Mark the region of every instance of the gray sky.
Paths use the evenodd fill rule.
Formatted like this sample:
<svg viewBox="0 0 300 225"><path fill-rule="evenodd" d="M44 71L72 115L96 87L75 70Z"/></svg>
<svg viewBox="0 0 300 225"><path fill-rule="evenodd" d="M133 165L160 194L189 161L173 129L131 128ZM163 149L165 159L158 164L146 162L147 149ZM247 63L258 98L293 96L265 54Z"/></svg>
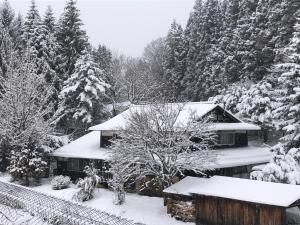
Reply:
<svg viewBox="0 0 300 225"><path fill-rule="evenodd" d="M96 46L100 43L104 44L113 50L132 56L140 56L145 46L152 40L166 35L173 19L185 26L190 13L194 4L194 0L77 0L77 5L81 12L81 17L88 35L92 44ZM61 14L65 5L66 0L36 0L40 14L43 15L47 6L51 5L55 13L56 17ZM9 0L15 11L25 15L29 7L31 0Z"/></svg>

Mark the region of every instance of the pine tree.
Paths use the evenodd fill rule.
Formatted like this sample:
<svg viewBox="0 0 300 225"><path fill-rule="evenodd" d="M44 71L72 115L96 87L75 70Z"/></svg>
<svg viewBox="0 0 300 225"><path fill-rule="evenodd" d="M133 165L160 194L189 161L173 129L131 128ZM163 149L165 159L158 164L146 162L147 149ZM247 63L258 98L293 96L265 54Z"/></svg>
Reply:
<svg viewBox="0 0 300 225"><path fill-rule="evenodd" d="M23 31L23 36L24 48L28 49L28 50L32 56L32 57L36 58L35 63L36 61L36 67L38 68L38 72L40 75L43 71L45 66L44 55L44 51L43 53L45 42L45 38L46 40L44 29L41 18L38 11L34 0L32 0L31 5L24 22Z"/></svg>
<svg viewBox="0 0 300 225"><path fill-rule="evenodd" d="M46 11L45 14L44 18L43 23L46 28L46 30L50 33L55 34L57 27L55 22L55 18L51 6L48 6Z"/></svg>
<svg viewBox="0 0 300 225"><path fill-rule="evenodd" d="M273 101L272 97L273 88L271 84L265 80L251 86L240 98L240 102L237 106L238 115L245 119L260 126L263 133L263 137L265 144L268 140L268 135L269 131L273 128L272 121L273 117L272 115L273 105Z"/></svg>
<svg viewBox="0 0 300 225"><path fill-rule="evenodd" d="M14 19L15 21L15 15L14 11L11 7L8 1L9 0L6 0L1 4L0 9L0 20L3 28L8 30L11 36L12 36L15 28Z"/></svg>
<svg viewBox="0 0 300 225"><path fill-rule="evenodd" d="M257 171L253 172L252 177L253 179L296 184L300 184L300 169L299 165L300 161L300 96L300 10L299 10L296 18L296 22L294 26L294 32L289 45L285 49L285 55L284 62L276 65L277 71L279 73L278 84L276 91L278 93L276 101L279 103L273 113L275 118L279 120L278 124L278 128L285 133L281 140L282 142L272 148L274 155L270 163L265 166L262 171Z"/></svg>
<svg viewBox="0 0 300 225"><path fill-rule="evenodd" d="M53 12L51 7L49 6L47 10L43 19L42 27L43 37L42 55L41 57L43 61L44 65L43 72L45 75L45 79L47 83L53 87L53 93L49 101L54 104L54 110L57 110L58 101L58 95L61 89L61 81L57 73L58 51L58 47L56 38L55 34L57 29Z"/></svg>
<svg viewBox="0 0 300 225"><path fill-rule="evenodd" d="M221 9L218 0L213 0L211 1L206 1L203 5L200 0L196 2L196 5L187 26L187 36L186 36L188 44L187 63L187 71L183 83L186 89L185 92L186 97L192 100L204 100L208 98L210 94L212 81L220 78L218 76L211 79L210 75L212 72L217 74L219 73L218 68L213 65L217 65L220 60L219 55L215 55L214 53L218 47L218 41L220 37L221 23Z"/></svg>
<svg viewBox="0 0 300 225"><path fill-rule="evenodd" d="M195 67L198 63L198 52L200 51L198 48L198 42L200 38L201 31L200 26L203 22L203 13L204 9L202 0L197 0L194 7L189 19L188 18L187 26L185 30L185 38L187 47L186 70L182 83L182 85L184 88L183 94L185 98L190 100L194 100L194 85L196 81L197 76L196 75Z"/></svg>
<svg viewBox="0 0 300 225"><path fill-rule="evenodd" d="M186 52L185 48L184 35L182 27L174 21L173 21L167 37L165 43L165 52L166 56L164 60L164 68L165 72L164 77L164 96L168 99L178 101L178 100L183 89L181 86L181 82L183 78L185 70L185 60Z"/></svg>
<svg viewBox="0 0 300 225"><path fill-rule="evenodd" d="M58 127L62 128L68 133L73 131L79 133L85 130L92 123L99 123L103 118L103 103L106 89L110 86L103 81L103 71L99 69L88 53L79 58L75 66L75 70L69 79L65 81L64 85L60 94L60 102L59 109L55 116Z"/></svg>
<svg viewBox="0 0 300 225"><path fill-rule="evenodd" d="M294 27L293 37L290 43L285 50L286 55L284 63L276 65L277 69L282 72L278 79L279 87L277 91L283 97L279 97L277 100L280 104L274 112L276 117L282 120L282 121L279 125L282 130L286 131L286 135L282 139L283 141L288 142L288 146L296 147L298 148L300 137L299 133L300 131L300 79L300 16L298 13L297 21Z"/></svg>
<svg viewBox="0 0 300 225"><path fill-rule="evenodd" d="M14 51L18 43L15 38L17 36L18 28L15 19L15 14L8 1L6 0L0 5L0 56L0 60L1 76L5 77L7 68L8 67L10 54Z"/></svg>
<svg viewBox="0 0 300 225"><path fill-rule="evenodd" d="M14 51L13 42L13 41L9 34L8 30L0 27L0 77L5 78L7 75L7 70L10 63L10 58ZM0 88L1 90L1 86L0 84Z"/></svg>
<svg viewBox="0 0 300 225"><path fill-rule="evenodd" d="M88 46L88 42L87 38L86 33L82 28L82 23L79 17L79 11L76 7L76 2L73 0L69 0L59 21L57 33L56 35L58 44L58 50L60 54L59 59L59 66L58 71L60 75L60 79L64 80L64 81L68 79L73 72L74 74L75 64L78 58L81 56Z"/></svg>
<svg viewBox="0 0 300 225"><path fill-rule="evenodd" d="M98 65L99 69L103 70L105 74L108 74L111 68L112 56L112 54L110 50L104 45L99 45L98 48L93 50L92 52L93 58L95 62Z"/></svg>
<svg viewBox="0 0 300 225"><path fill-rule="evenodd" d="M238 63L236 54L236 50L237 44L235 40L235 31L237 28L237 24L239 17L239 0L229 0L223 2L222 9L222 15L223 21L221 31L221 36L219 42L219 54L221 54L221 60L220 64L222 68L221 67L220 75L223 79L223 84L233 83L239 79L240 73L238 67Z"/></svg>

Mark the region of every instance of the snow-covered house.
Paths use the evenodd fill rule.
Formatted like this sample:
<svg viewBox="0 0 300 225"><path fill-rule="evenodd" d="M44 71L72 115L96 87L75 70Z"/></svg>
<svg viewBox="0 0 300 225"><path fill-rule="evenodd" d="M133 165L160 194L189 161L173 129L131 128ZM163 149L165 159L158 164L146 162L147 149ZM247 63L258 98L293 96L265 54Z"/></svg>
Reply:
<svg viewBox="0 0 300 225"><path fill-rule="evenodd" d="M249 134L261 130L258 126L244 122L218 105L210 102L192 102L185 104L178 117L178 123L184 123L190 115L192 113L199 118L209 115L213 124L211 128L218 133L218 144L216 147L218 151L218 159L214 166L215 169L214 174L231 176L247 176L251 170L252 166L265 163L270 160L271 154L267 148L255 147L248 145L248 138ZM52 164L52 168L56 173L69 175L75 177L79 177L83 176L83 169L90 161L94 161L97 167L105 171L110 158L110 140L119 129L126 128L126 123L129 117L132 112L138 112L143 109L147 108L147 105L132 105L129 109L107 121L101 124L89 128L90 132L84 136L57 150L52 154L57 161Z"/></svg>

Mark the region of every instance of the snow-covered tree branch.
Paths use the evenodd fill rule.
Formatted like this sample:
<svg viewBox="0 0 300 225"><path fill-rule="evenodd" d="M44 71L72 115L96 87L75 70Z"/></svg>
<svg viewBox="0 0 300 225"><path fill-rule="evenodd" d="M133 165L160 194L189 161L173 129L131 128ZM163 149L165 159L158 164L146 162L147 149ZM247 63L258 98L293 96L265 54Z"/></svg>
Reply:
<svg viewBox="0 0 300 225"><path fill-rule="evenodd" d="M130 179L141 180L147 177L151 177L157 181L162 188L167 187L172 184L172 178L183 175L185 171L192 171L199 174L206 170L211 169L211 165L215 158L215 153L212 149L212 146L215 142L215 134L209 130L211 125L208 121L210 118L196 118L193 112L189 112L183 111L184 104L173 105L169 104L153 104L136 112L132 112L128 117L128 126L117 134L117 138L113 142L113 152L111 173L113 174L113 187L119 185L117 189ZM178 123L178 119L181 113L190 113L190 119L183 124Z"/></svg>
<svg viewBox="0 0 300 225"><path fill-rule="evenodd" d="M51 93L50 88L46 84L43 76L37 74L36 68L34 63L34 59L29 56L26 52L22 57L14 55L11 57L9 66L7 72L7 78L1 80L2 88L0 95L0 125L1 147L1 152L5 153L5 157L10 157L9 171L15 179L19 179L27 185L29 181L29 177L33 177L38 178L47 163L42 160L45 153L49 150L46 146L51 128L47 119L52 107L48 102L49 96Z"/></svg>

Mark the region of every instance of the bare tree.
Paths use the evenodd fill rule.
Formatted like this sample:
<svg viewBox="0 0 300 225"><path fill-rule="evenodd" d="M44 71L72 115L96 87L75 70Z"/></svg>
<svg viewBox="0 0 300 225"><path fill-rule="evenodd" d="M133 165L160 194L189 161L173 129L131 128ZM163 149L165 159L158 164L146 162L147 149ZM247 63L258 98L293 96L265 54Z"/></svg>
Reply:
<svg viewBox="0 0 300 225"><path fill-rule="evenodd" d="M51 111L51 106L48 101L51 94L50 87L48 87L42 75L38 75L34 63L34 58L30 57L26 52L23 56L12 55L8 69L6 78L1 79L2 90L0 94L0 132L1 144L0 153L4 154L6 159L9 158L9 171L13 177L28 185L30 176L36 178L45 170L46 162L42 159L45 153L48 149L45 148L47 140L49 139L50 123L47 119Z"/></svg>
<svg viewBox="0 0 300 225"><path fill-rule="evenodd" d="M209 118L196 118L195 114L184 109L184 104L152 104L144 107L140 106L131 112L127 119L128 125L125 129L121 129L113 143L113 155L111 163L111 172L113 176L111 183L116 192L117 196L124 196L124 183L133 180L137 181L142 180L146 177L152 177L162 188L166 188L172 184L172 179L176 176L184 175L184 171L192 171L199 174L206 170L209 170L216 157L215 153L212 149L216 135L210 128ZM183 116L188 118L184 121L180 122L179 118ZM125 199L119 199L118 203L121 204Z"/></svg>

